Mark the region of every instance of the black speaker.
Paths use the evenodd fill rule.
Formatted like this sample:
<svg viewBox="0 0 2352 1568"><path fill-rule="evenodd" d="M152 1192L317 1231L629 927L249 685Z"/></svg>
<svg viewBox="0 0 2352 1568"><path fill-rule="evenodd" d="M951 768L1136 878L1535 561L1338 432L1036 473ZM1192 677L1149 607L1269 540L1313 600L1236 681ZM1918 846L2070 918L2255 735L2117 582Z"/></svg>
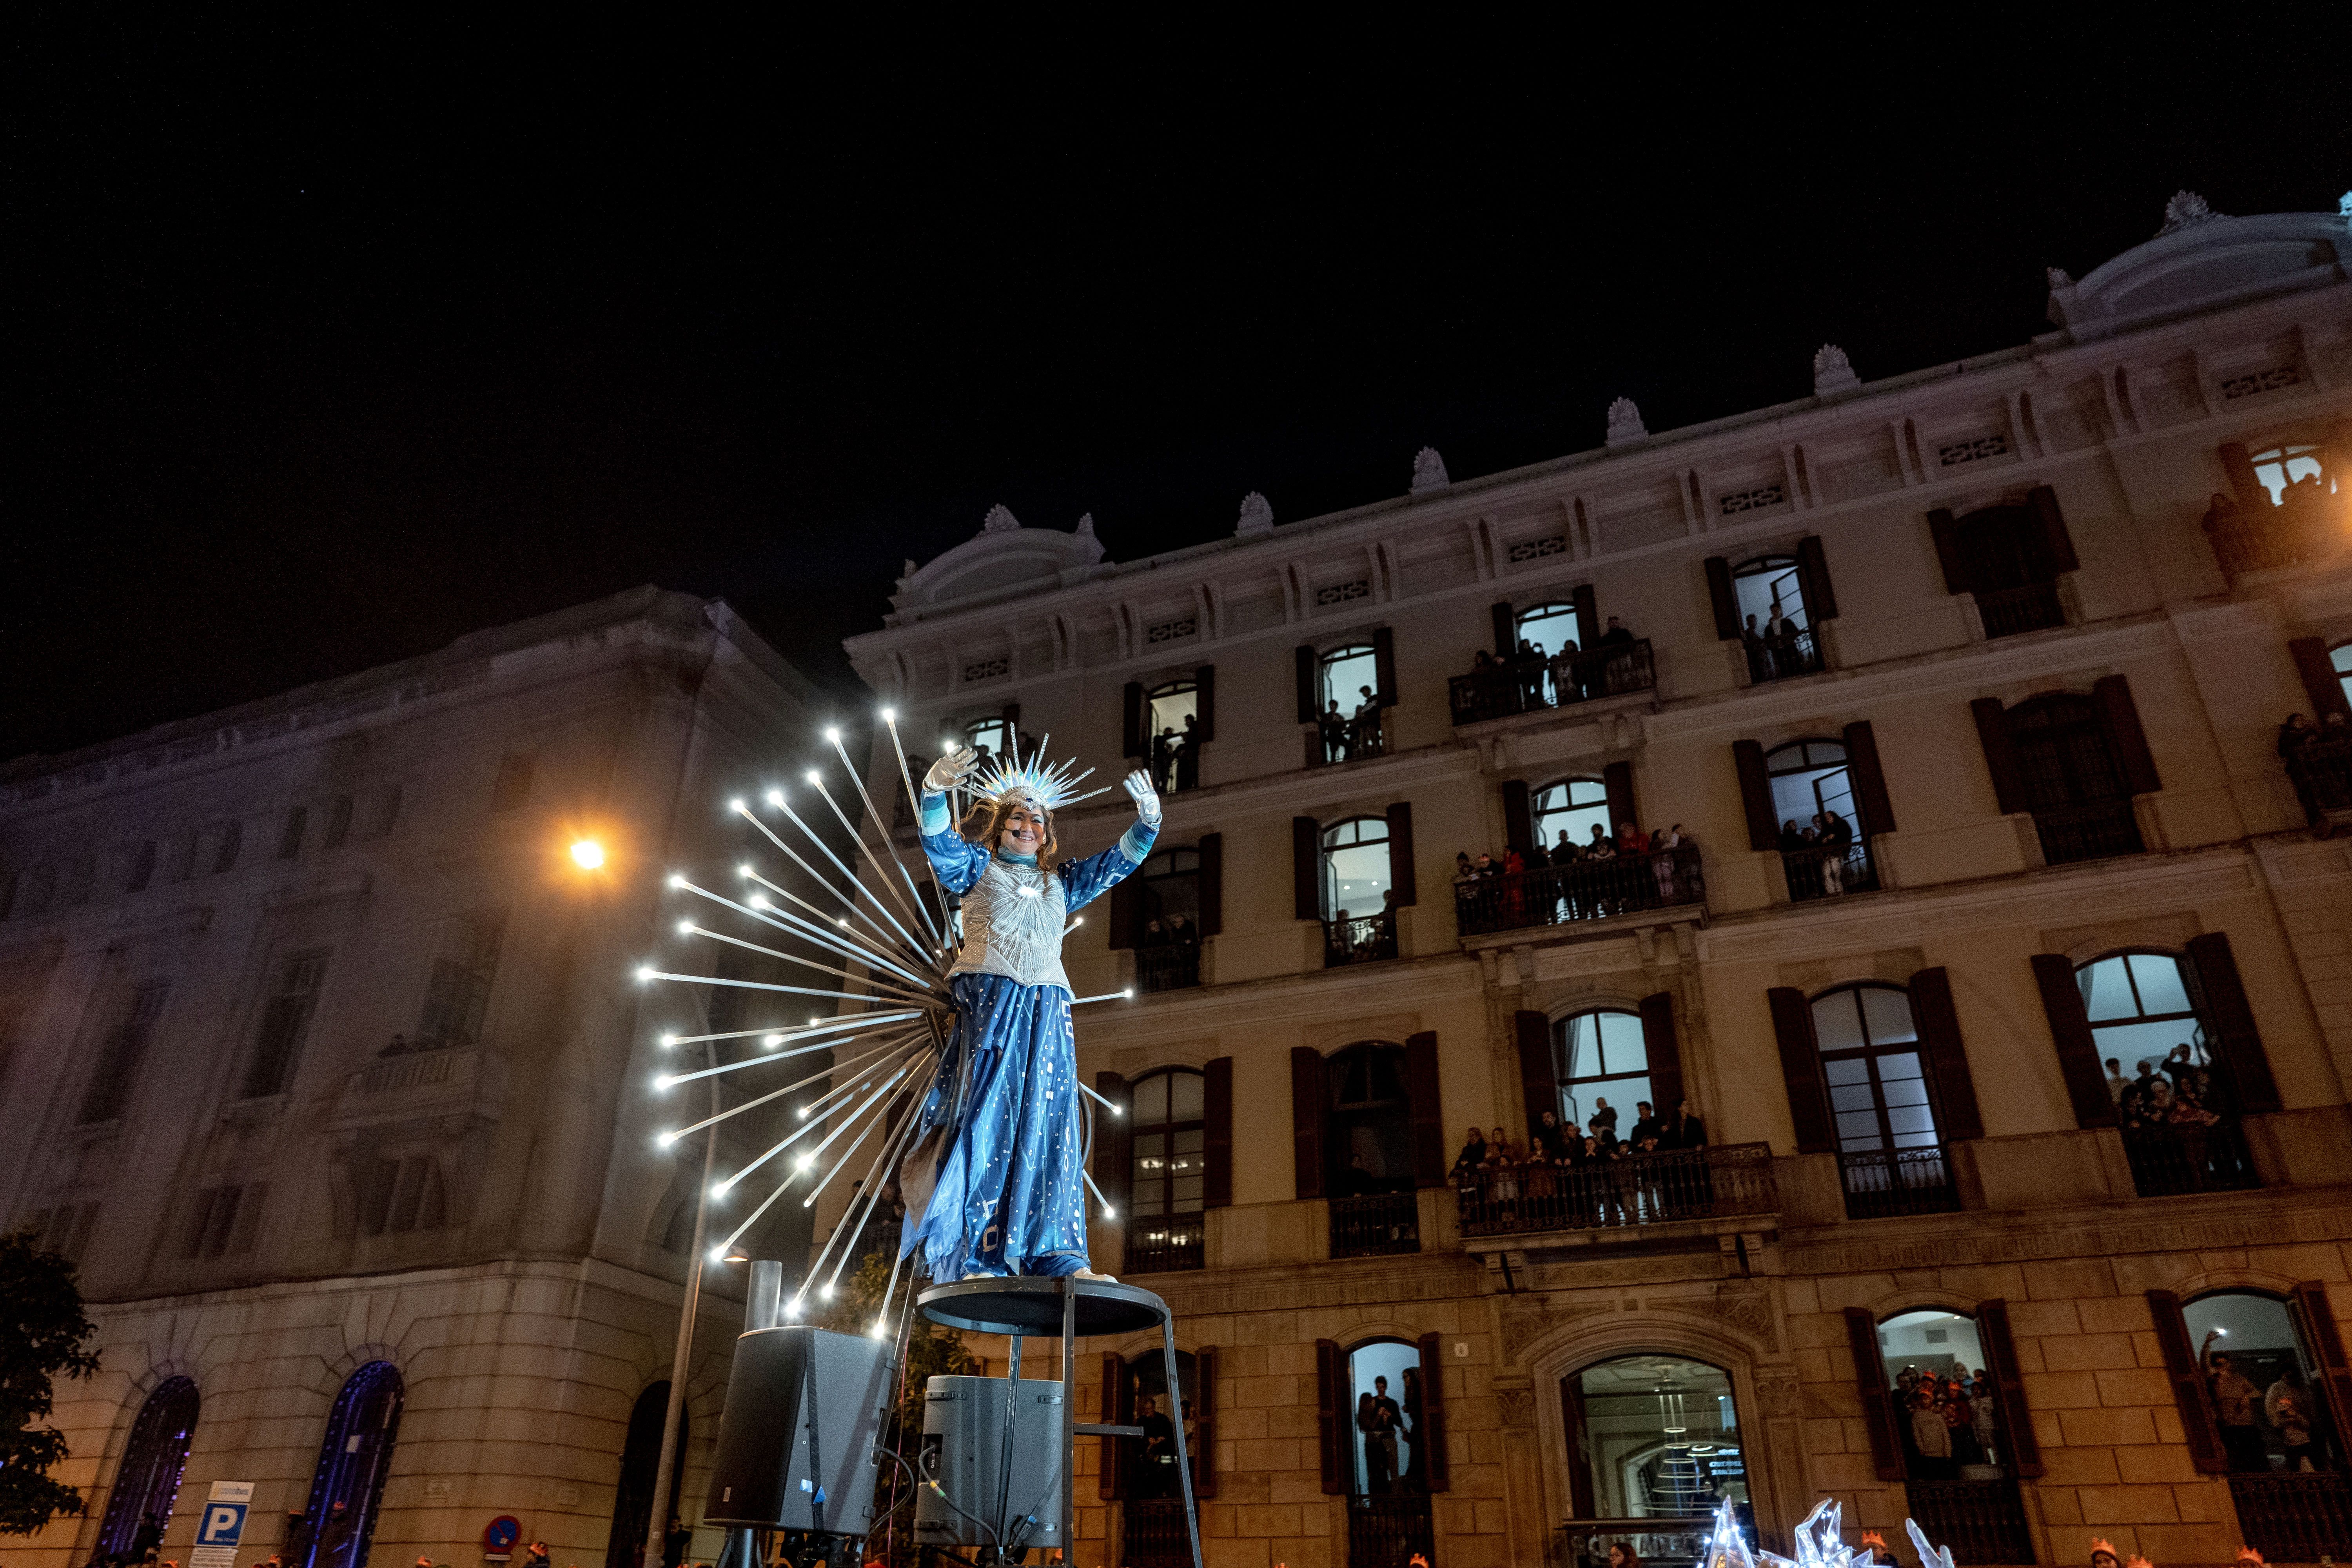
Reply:
<svg viewBox="0 0 2352 1568"><path fill-rule="evenodd" d="M1062 1385L1057 1382L935 1375L927 1382L921 1468L947 1496L925 1488L917 1493L914 1540L922 1546L997 1546L1009 1556L1026 1547L1060 1547L1063 1508ZM1008 1431L1011 1463L1006 1467Z"/></svg>
<svg viewBox="0 0 2352 1568"><path fill-rule="evenodd" d="M875 1478L872 1447L889 1394L887 1345L879 1340L797 1325L748 1331L739 1337L729 1379L705 1520L712 1524L864 1535L870 1521Z"/></svg>

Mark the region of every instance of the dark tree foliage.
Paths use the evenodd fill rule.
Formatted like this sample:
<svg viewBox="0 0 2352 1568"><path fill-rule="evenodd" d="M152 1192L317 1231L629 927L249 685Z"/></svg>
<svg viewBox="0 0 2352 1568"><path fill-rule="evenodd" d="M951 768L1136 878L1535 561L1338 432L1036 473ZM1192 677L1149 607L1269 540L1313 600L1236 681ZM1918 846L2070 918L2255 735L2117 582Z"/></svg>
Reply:
<svg viewBox="0 0 2352 1568"><path fill-rule="evenodd" d="M99 1369L98 1356L82 1347L97 1331L83 1311L72 1266L60 1255L38 1249L29 1233L0 1236L0 1533L29 1534L41 1529L57 1514L80 1514L85 1503L77 1489L49 1479L46 1472L68 1455L65 1436L52 1427L33 1426L53 1409L53 1377L88 1378Z"/></svg>

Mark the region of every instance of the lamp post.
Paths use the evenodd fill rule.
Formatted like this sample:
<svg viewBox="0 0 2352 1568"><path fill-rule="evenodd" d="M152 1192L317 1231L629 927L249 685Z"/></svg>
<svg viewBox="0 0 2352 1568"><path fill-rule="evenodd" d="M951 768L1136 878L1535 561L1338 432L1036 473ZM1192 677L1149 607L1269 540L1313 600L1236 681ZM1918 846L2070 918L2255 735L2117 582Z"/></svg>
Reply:
<svg viewBox="0 0 2352 1568"><path fill-rule="evenodd" d="M644 1555L644 1568L657 1568L664 1561L668 1516L674 1501L671 1487L703 1270L707 1209L715 1167L718 1130L716 1123L706 1131L701 1176L698 1186L688 1274L677 1337ZM711 1115L717 1116L722 1109L719 1077L710 1078ZM716 1068L716 1041L706 1043L706 1063Z"/></svg>

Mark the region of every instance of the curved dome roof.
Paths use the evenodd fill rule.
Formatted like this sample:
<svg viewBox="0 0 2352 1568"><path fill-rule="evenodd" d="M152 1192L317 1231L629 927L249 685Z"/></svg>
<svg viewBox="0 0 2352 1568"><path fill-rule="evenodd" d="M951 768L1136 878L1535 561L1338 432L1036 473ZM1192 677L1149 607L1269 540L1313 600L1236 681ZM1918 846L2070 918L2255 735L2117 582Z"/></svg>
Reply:
<svg viewBox="0 0 2352 1568"><path fill-rule="evenodd" d="M2304 213L2236 216L2217 214L2195 193L2180 192L2166 205L2166 225L2157 237L2108 260L2077 282L2053 268L2051 274L2050 318L2075 342L2088 342L2156 323L2168 318L2273 294L2326 286L2344 279L2347 246L2352 244L2352 214Z"/></svg>
<svg viewBox="0 0 2352 1568"><path fill-rule="evenodd" d="M919 567L909 561L890 602L897 612L915 612L948 603L964 604L1026 589L1064 585L1085 578L1104 557L1104 549L1095 534L1091 514L1082 518L1073 532L1023 527L1006 507L999 505L991 509L979 534Z"/></svg>

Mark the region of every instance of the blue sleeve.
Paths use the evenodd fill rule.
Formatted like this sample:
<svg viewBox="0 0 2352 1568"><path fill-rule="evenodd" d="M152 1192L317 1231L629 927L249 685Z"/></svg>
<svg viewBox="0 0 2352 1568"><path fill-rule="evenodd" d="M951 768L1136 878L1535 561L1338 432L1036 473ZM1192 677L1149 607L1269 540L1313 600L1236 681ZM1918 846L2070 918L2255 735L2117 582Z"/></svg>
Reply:
<svg viewBox="0 0 2352 1568"><path fill-rule="evenodd" d="M1066 910L1074 912L1097 898L1138 868L1150 855L1157 830L1139 821L1130 826L1116 845L1099 854L1075 861L1065 861L1055 868L1063 881Z"/></svg>
<svg viewBox="0 0 2352 1568"><path fill-rule="evenodd" d="M945 891L959 895L970 889L979 880L990 859L988 851L967 841L955 832L944 794L932 792L922 795L919 815L921 843L927 858Z"/></svg>

